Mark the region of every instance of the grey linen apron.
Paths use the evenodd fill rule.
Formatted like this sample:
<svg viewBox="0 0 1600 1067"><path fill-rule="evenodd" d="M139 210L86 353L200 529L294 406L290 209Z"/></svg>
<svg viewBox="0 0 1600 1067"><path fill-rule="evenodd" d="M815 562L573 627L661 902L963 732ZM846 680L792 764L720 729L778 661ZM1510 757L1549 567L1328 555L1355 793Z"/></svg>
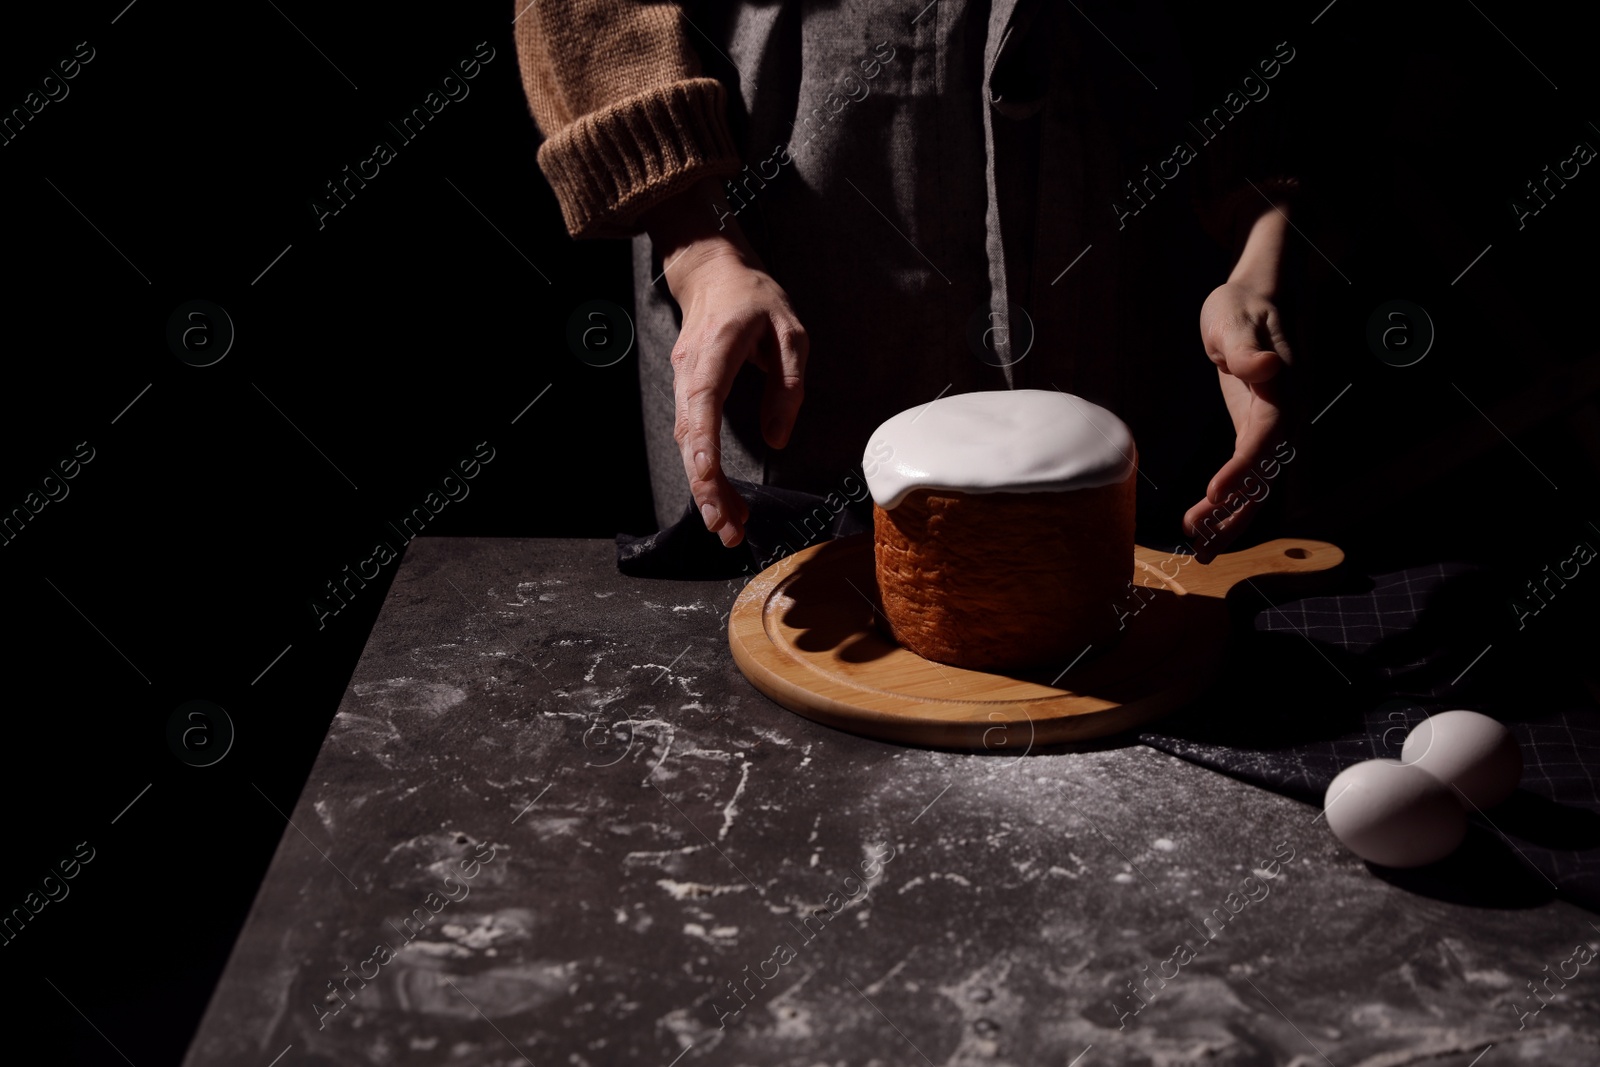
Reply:
<svg viewBox="0 0 1600 1067"><path fill-rule="evenodd" d="M1205 289L1167 269L1206 255L1199 229L1187 220L1189 191L1174 182L1132 219L1112 208L1123 183L1170 153L1178 121L1155 106L1185 107L1174 42L1139 4L1069 6L1053 0L928 0L812 3L779 0L771 3L704 3L687 7L689 33L709 73L729 85L734 136L749 166L733 183L737 219L811 335L804 401L788 446L768 449L758 428L763 372L744 366L725 407L721 460L729 477L820 494L855 492L865 440L886 417L939 396L987 389L1059 387L1110 407L1132 425L1146 471L1172 464L1167 511L1193 503L1205 485L1176 476L1181 450L1151 449L1155 437L1179 441L1223 409L1194 325ZM663 528L677 520L691 498L673 433L672 351L681 323L650 239L635 238L634 267L643 415L655 512ZM1106 38L1138 43L1138 67ZM1149 495L1161 479L1145 477L1140 492Z"/></svg>

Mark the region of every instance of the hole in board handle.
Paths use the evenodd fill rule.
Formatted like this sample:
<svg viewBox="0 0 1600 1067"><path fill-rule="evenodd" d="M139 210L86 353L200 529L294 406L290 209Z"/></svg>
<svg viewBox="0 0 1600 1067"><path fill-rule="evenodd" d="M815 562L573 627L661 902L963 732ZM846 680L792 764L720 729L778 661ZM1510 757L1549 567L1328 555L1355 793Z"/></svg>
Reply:
<svg viewBox="0 0 1600 1067"><path fill-rule="evenodd" d="M1310 552L1304 548L1298 547L1292 547L1284 550L1284 555L1289 558L1296 559L1304 559L1309 558Z"/></svg>

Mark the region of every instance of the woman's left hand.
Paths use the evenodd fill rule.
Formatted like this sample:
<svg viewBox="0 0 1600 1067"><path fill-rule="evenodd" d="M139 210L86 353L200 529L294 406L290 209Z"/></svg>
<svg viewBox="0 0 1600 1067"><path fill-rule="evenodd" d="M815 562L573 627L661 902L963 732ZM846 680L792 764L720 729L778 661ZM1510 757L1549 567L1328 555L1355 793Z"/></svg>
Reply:
<svg viewBox="0 0 1600 1067"><path fill-rule="evenodd" d="M1187 511L1182 522L1200 563L1207 563L1245 530L1267 493L1259 488L1268 484L1258 471L1252 481L1246 481L1282 440L1284 413L1281 398L1286 370L1292 365L1292 356L1271 290L1273 286L1249 279L1231 280L1212 291L1201 308L1200 331L1206 353L1216 366L1222 394L1237 435L1233 455L1209 482L1205 496Z"/></svg>

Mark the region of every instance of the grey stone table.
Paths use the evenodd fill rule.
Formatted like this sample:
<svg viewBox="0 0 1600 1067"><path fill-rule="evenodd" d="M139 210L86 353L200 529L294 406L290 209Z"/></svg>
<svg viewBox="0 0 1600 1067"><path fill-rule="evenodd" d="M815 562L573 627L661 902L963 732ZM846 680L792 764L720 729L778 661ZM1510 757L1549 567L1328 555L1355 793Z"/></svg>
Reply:
<svg viewBox="0 0 1600 1067"><path fill-rule="evenodd" d="M793 715L755 691L734 666L725 619L740 584L645 581L619 576L606 541L420 539L410 546L301 798L185 1062L199 1065L518 1064L1079 1064L1503 1065L1600 1063L1600 962L1573 953L1600 938L1591 914L1556 900L1516 909L1471 907L1413 894L1381 880L1334 842L1317 810L1130 743L1003 758L905 748L834 731Z"/></svg>

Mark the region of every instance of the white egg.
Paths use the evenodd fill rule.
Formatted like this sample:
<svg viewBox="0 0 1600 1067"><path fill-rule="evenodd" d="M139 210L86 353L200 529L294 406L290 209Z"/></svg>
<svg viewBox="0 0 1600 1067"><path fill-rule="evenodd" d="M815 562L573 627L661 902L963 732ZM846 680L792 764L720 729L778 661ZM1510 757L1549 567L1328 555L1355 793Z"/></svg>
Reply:
<svg viewBox="0 0 1600 1067"><path fill-rule="evenodd" d="M1459 789L1457 800L1462 802L1462 795L1476 808L1491 807L1507 799L1517 787L1523 768L1522 754L1514 736L1503 724L1485 715L1467 710L1450 710L1428 717L1412 729L1402 747L1402 762L1420 767L1442 781Z"/></svg>
<svg viewBox="0 0 1600 1067"><path fill-rule="evenodd" d="M1390 759L1364 761L1345 769L1331 782L1325 797L1325 816L1335 836L1358 856L1377 864L1397 868L1421 866L1446 857L1461 843L1467 828L1464 810L1449 787L1423 769Z"/></svg>

